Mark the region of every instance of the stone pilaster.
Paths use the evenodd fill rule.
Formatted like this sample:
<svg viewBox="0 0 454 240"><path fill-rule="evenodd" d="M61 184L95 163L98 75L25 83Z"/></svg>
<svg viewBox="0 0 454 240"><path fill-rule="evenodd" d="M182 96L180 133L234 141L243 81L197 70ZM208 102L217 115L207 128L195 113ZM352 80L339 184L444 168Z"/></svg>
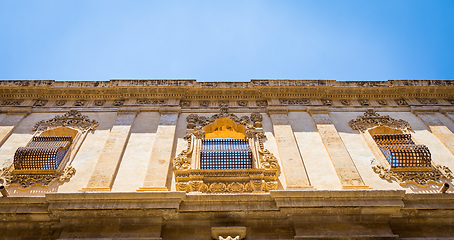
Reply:
<svg viewBox="0 0 454 240"><path fill-rule="evenodd" d="M273 127L274 136L275 136L279 152L282 167L286 180L285 188L289 190L299 190L313 188L310 184L303 160L296 142L292 128L289 122L288 113L288 108L272 107L268 107L267 112L270 116Z"/></svg>
<svg viewBox="0 0 454 240"><path fill-rule="evenodd" d="M0 147L4 143L6 139L10 136L15 127L32 111L28 108L18 108L16 109L12 109L7 112L6 115L0 123Z"/></svg>
<svg viewBox="0 0 454 240"><path fill-rule="evenodd" d="M322 109L316 109L310 110L310 114L316 124L319 133L333 164L340 181L342 185L342 189L368 189L369 187L365 185L350 155L336 129L330 118L327 107Z"/></svg>
<svg viewBox="0 0 454 240"><path fill-rule="evenodd" d="M172 153L174 145L176 125L179 114L182 110L177 107L160 108L160 113L161 115L159 125L156 134L156 139L154 144L149 162L147 171L143 185L136 191L168 191L167 184L168 175L171 162Z"/></svg>
<svg viewBox="0 0 454 240"><path fill-rule="evenodd" d="M128 141L132 124L139 110L135 109L120 109L118 111L116 121L110 132L109 136L106 143L103 148L94 170L86 187L81 190L85 191L110 191L112 187L115 176L120 165L122 156Z"/></svg>
<svg viewBox="0 0 454 240"><path fill-rule="evenodd" d="M439 111L437 108L412 108L412 112L422 120L429 128L434 135L454 154L454 135L437 117L435 113Z"/></svg>

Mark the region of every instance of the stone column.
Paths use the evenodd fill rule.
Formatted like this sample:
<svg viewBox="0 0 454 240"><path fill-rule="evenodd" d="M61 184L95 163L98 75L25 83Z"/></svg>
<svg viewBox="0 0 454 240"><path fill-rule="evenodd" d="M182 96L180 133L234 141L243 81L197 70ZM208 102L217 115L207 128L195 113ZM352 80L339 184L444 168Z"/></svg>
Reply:
<svg viewBox="0 0 454 240"><path fill-rule="evenodd" d="M342 189L369 189L369 187L365 185L350 155L336 129L330 118L327 107L323 109L319 109L309 110L311 116L316 124L319 133L336 171L342 185Z"/></svg>
<svg viewBox="0 0 454 240"><path fill-rule="evenodd" d="M85 191L110 191L114 180L121 162L122 157L128 141L132 124L139 110L135 109L120 109L118 111L116 121L110 132L106 143L103 148L96 165L93 174L92 174L86 187L81 190Z"/></svg>
<svg viewBox="0 0 454 240"><path fill-rule="evenodd" d="M6 115L0 123L0 146L2 145L11 134L16 126L31 112L31 108L18 108L16 109L10 109L6 114Z"/></svg>
<svg viewBox="0 0 454 240"><path fill-rule="evenodd" d="M439 120L435 114L439 110L435 108L412 108L412 112L422 120L429 128L434 135L454 154L454 134Z"/></svg>
<svg viewBox="0 0 454 240"><path fill-rule="evenodd" d="M301 190L311 188L307 173L304 165L303 160L296 142L293 131L288 118L288 108L268 107L267 112L270 116L273 127L274 136L275 136L278 148L282 166L282 170L284 173L286 180L286 190Z"/></svg>
<svg viewBox="0 0 454 240"><path fill-rule="evenodd" d="M173 107L169 108L161 108L160 111L161 116L158 128L156 134L156 139L154 143L143 186L136 191L168 191L167 184L168 175L171 162L172 153L174 145L176 125L179 114L181 112L181 108L177 107Z"/></svg>

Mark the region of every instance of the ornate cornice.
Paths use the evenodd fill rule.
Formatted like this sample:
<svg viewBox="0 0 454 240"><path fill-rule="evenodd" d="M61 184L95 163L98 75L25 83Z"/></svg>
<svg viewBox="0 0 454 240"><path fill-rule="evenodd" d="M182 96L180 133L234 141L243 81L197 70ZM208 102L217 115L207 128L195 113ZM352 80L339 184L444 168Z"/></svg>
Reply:
<svg viewBox="0 0 454 240"><path fill-rule="evenodd" d="M347 100L353 100L363 103L381 105L403 105L398 103L410 98L418 99L410 104L451 105L450 100L454 99L454 80L399 80L377 81L347 81L325 80L252 80L248 82L196 82L196 80L125 80L95 81L65 81L43 80L9 80L0 81L0 106L19 106L27 105L37 107L47 107L58 106L55 101L78 101L119 100L131 99L135 101L127 104L145 104L160 105L164 99L193 100L207 100L211 101L224 100L230 100L237 103L240 107L249 106L248 101L280 99L283 105L316 105L320 102L310 100L339 101L339 106L351 104ZM251 106L259 106L258 103ZM102 102L97 102L96 106Z"/></svg>
<svg viewBox="0 0 454 240"><path fill-rule="evenodd" d="M368 109L362 116L359 116L355 119L348 122L349 126L354 130L358 130L363 132L371 128L382 126L389 127L395 129L399 129L405 131L411 130L411 126L405 121L401 119L398 120L394 119L387 115L381 116L372 109Z"/></svg>

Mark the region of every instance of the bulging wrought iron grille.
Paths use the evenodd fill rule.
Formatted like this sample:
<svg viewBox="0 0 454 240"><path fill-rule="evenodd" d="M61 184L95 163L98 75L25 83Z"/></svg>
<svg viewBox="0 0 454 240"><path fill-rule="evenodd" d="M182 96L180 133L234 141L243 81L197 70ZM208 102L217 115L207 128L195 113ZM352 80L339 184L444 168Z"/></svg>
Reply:
<svg viewBox="0 0 454 240"><path fill-rule="evenodd" d="M33 137L32 141L25 147L21 147L17 149L14 158L14 168L18 170L26 170L49 169L57 169L64 157L72 141L72 137L68 136L36 136L38 137Z"/></svg>
<svg viewBox="0 0 454 240"><path fill-rule="evenodd" d="M248 142L246 139L202 139L201 158L201 169L248 169L252 168L252 152Z"/></svg>
<svg viewBox="0 0 454 240"><path fill-rule="evenodd" d="M393 168L402 167L431 167L431 155L429 149L424 145L416 145L411 139L411 134L385 134L383 135L374 135L373 138L388 161Z"/></svg>

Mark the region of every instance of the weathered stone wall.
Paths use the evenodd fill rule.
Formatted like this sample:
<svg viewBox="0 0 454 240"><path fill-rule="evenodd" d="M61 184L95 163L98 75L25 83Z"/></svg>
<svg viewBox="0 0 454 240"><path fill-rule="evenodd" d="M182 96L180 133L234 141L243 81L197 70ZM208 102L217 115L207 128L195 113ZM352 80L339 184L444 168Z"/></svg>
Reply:
<svg viewBox="0 0 454 240"><path fill-rule="evenodd" d="M110 204L106 211L119 212L116 220L101 219L103 226L114 226L117 236L109 229L106 236L130 237L148 237L157 239L210 239L210 226L248 226L249 239L303 239L317 236L331 229L351 228L350 232L335 232L333 236L377 236L395 238L397 233L412 237L407 224L413 219L409 212L413 205L424 209L422 201L429 199L440 202L440 208L446 208L446 199L438 193L443 183L453 184L449 178L427 184L403 183L381 177L372 168L383 163L383 159L367 132L353 129L349 122L372 108L378 116L385 116L408 123L411 128L409 132L416 144L426 145L430 150L433 164L454 170L454 81L407 81L353 82L285 80L254 80L248 83L199 83L192 80L113 80L109 82L0 81L0 167L4 170L11 166L17 148L26 146L35 134L34 127L36 123L52 119L71 110L76 110L98 123L95 130L86 132L76 155L69 163L76 171L72 177L63 181L54 181L48 186L35 185L24 187L13 184L7 187L9 198L18 197L21 209L26 212L27 206L45 206L41 213L47 216L15 230L33 228L40 224L45 231L61 238L88 237L96 238L96 227L82 230L92 223L80 219L84 214L95 219L103 212L97 204ZM177 193L173 161L189 144L184 138L188 131L186 118L192 113L209 118L220 111L221 105L240 118L257 111L262 115L263 144L277 159L279 166L277 191L269 193L225 194ZM10 200L0 200L6 221L0 222L0 228L9 229L8 222L23 221L9 216L14 203ZM130 205L128 201L141 206L151 200L160 203L152 208L168 208L179 213L155 210L145 213ZM58 201L80 202L75 210L87 209L82 215L71 216ZM347 199L365 196L361 212L345 206ZM373 191L379 191L395 201L389 208L376 204L379 198ZM111 201L91 200L86 203L82 196L98 196L99 192L112 192ZM443 214L437 212L436 219L443 226L453 224L452 220L441 221ZM41 197L42 203L31 203L28 197ZM58 230L52 230L51 219L58 219ZM137 200L135 195L127 194L146 194L148 200ZM337 202L326 203L324 197L338 197ZM131 215L122 213L131 208L137 212ZM135 226L137 231L122 231L129 226ZM242 208L232 203L236 201L249 207ZM433 231L432 236L442 236ZM322 227L318 225L325 222L329 223ZM452 186L447 192L454 192ZM149 218L152 213L157 218ZM51 206L56 212L47 209Z"/></svg>

